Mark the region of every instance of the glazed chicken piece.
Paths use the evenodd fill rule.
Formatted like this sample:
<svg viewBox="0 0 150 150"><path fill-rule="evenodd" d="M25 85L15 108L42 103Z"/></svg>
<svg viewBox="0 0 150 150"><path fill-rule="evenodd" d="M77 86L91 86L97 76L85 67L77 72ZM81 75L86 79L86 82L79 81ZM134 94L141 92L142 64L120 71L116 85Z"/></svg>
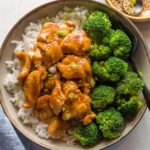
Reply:
<svg viewBox="0 0 150 150"><path fill-rule="evenodd" d="M76 83L72 81L66 81L63 85L63 91L66 97L68 98L69 95L71 97L75 91L76 92L79 91L78 87Z"/></svg>
<svg viewBox="0 0 150 150"><path fill-rule="evenodd" d="M59 25L61 24L54 23L48 22L50 23L46 23L44 24L42 29L39 35L38 36L37 41L39 42L50 43L54 41L56 41L60 42L64 37L66 35L69 33L70 33L70 27L69 27L65 24ZM58 33L63 33L62 35Z"/></svg>
<svg viewBox="0 0 150 150"><path fill-rule="evenodd" d="M51 95L44 95L40 97L39 97L36 104L36 108L39 109L44 109L48 107L49 106L50 96Z"/></svg>
<svg viewBox="0 0 150 150"><path fill-rule="evenodd" d="M81 79L85 81L89 82L90 79L92 75L92 72L90 63L87 58L84 58L72 55L69 55L65 57L62 61L62 62L57 65L58 68L64 78L69 79L74 79L76 78Z"/></svg>
<svg viewBox="0 0 150 150"><path fill-rule="evenodd" d="M47 78L48 74L47 70L46 70L45 66L40 66L36 68L40 71L42 71L42 80L45 80Z"/></svg>
<svg viewBox="0 0 150 150"><path fill-rule="evenodd" d="M34 106L40 94L41 89L43 88L42 77L42 71L36 70L34 71L32 71L28 76L25 81L25 85L24 89L26 101L25 102L23 105L24 108L28 108Z"/></svg>
<svg viewBox="0 0 150 150"><path fill-rule="evenodd" d="M41 67L39 66L43 66L43 57L41 52L37 45L35 45L34 50L34 54L32 58L33 61L36 68Z"/></svg>
<svg viewBox="0 0 150 150"><path fill-rule="evenodd" d="M41 43L37 43L37 46L40 50L43 56L43 60L44 64L45 67L48 68L53 64L54 64L60 60L63 56L63 54L58 42L54 41L50 44Z"/></svg>
<svg viewBox="0 0 150 150"><path fill-rule="evenodd" d="M84 117L82 121L83 123L83 125L87 125L93 121L93 119L97 118L96 117L96 114L92 112L91 112L86 116Z"/></svg>
<svg viewBox="0 0 150 150"><path fill-rule="evenodd" d="M28 75L30 71L31 65L30 59L28 55L25 51L21 51L16 53L16 57L21 61L22 65L23 66L21 71L18 76L18 80L22 82Z"/></svg>
<svg viewBox="0 0 150 150"><path fill-rule="evenodd" d="M40 50L37 46L37 44L34 48L34 54L32 59L36 69L42 71L43 75L42 73L42 79L45 80L48 74L46 70L46 67L44 65L43 58L42 54Z"/></svg>
<svg viewBox="0 0 150 150"><path fill-rule="evenodd" d="M53 111L55 115L59 115L59 114L62 110L62 108L66 101L66 97L63 92L62 89L60 80L56 80L55 82L55 86L53 90L52 89L52 93L50 99L50 103L49 103L51 108Z"/></svg>
<svg viewBox="0 0 150 150"><path fill-rule="evenodd" d="M53 137L54 138L58 139L63 137L64 136L66 131L67 131L68 128L69 130L69 126L68 122L64 121L60 118L56 117L54 117L50 122L48 129L48 131L49 135Z"/></svg>
<svg viewBox="0 0 150 150"><path fill-rule="evenodd" d="M50 95L44 95L40 97L39 97L37 101L35 110L34 111L34 115L39 119L44 122L49 124L53 117L55 116L52 110L49 105L49 103Z"/></svg>
<svg viewBox="0 0 150 150"><path fill-rule="evenodd" d="M55 86L55 84L56 80L60 80L60 74L56 73L58 74L55 74L48 78L44 83L44 89L47 89L52 90Z"/></svg>
<svg viewBox="0 0 150 150"><path fill-rule="evenodd" d="M58 29L58 25L54 23L45 23L43 26L43 27L39 35L38 36L37 40L38 42L42 42L49 43L54 40L55 36L54 36Z"/></svg>
<svg viewBox="0 0 150 150"><path fill-rule="evenodd" d="M74 31L66 36L62 41L61 43L61 47L62 49L65 54L70 54L83 55L90 50L91 45L91 41L89 37L88 39L88 37L84 31L74 30L76 31Z"/></svg>
<svg viewBox="0 0 150 150"><path fill-rule="evenodd" d="M88 116L91 112L90 101L90 97L85 94L82 94L81 92L78 92L74 93L74 94L71 99L66 102L63 108L62 117L63 120L75 119L82 122L83 119L84 124L89 124L94 118L93 116L89 117Z"/></svg>

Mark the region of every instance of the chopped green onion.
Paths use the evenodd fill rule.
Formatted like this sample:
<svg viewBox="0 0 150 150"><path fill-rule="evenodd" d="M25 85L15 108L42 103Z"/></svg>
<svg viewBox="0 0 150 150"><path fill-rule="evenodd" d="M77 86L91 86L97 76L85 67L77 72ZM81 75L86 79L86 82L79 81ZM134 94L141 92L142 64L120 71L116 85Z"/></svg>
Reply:
<svg viewBox="0 0 150 150"><path fill-rule="evenodd" d="M72 115L68 113L69 114L66 114L63 118L63 120L67 120L71 119Z"/></svg>
<svg viewBox="0 0 150 150"><path fill-rule="evenodd" d="M92 77L90 80L90 84L93 89L95 86L95 81Z"/></svg>
<svg viewBox="0 0 150 150"><path fill-rule="evenodd" d="M68 96L69 99L73 99L74 95L73 91L72 93L71 91Z"/></svg>
<svg viewBox="0 0 150 150"><path fill-rule="evenodd" d="M81 86L82 84L82 80L79 80L78 82L78 86Z"/></svg>
<svg viewBox="0 0 150 150"><path fill-rule="evenodd" d="M16 98L16 101L20 101L20 98Z"/></svg>
<svg viewBox="0 0 150 150"><path fill-rule="evenodd" d="M44 18L43 23L44 24L48 22L50 22L50 17L48 16Z"/></svg>
<svg viewBox="0 0 150 150"><path fill-rule="evenodd" d="M71 32L75 29L73 27L70 27L69 31Z"/></svg>
<svg viewBox="0 0 150 150"><path fill-rule="evenodd" d="M73 62L70 64L70 67L73 69L79 69L79 65L77 63Z"/></svg>
<svg viewBox="0 0 150 150"><path fill-rule="evenodd" d="M53 79L53 74L49 73L48 76L49 79Z"/></svg>
<svg viewBox="0 0 150 150"><path fill-rule="evenodd" d="M60 37L63 37L67 35L68 34L67 31L63 30L60 30L56 32L56 35Z"/></svg>
<svg viewBox="0 0 150 150"><path fill-rule="evenodd" d="M17 83L15 83L16 86L20 86L19 85L18 81Z"/></svg>
<svg viewBox="0 0 150 150"><path fill-rule="evenodd" d="M66 109L64 106L62 109L63 113Z"/></svg>
<svg viewBox="0 0 150 150"><path fill-rule="evenodd" d="M32 58L34 54L34 52L33 51L29 51L28 54L30 58Z"/></svg>
<svg viewBox="0 0 150 150"><path fill-rule="evenodd" d="M64 13L62 18L64 19L62 20L68 20L68 15L69 17L68 13L64 12L66 13Z"/></svg>

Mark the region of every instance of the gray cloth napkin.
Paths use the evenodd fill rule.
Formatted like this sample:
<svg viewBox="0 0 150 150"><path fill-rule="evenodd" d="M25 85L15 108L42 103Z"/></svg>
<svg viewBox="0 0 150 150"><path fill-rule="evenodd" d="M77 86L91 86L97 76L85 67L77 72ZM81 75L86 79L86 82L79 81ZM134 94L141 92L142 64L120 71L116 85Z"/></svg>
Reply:
<svg viewBox="0 0 150 150"><path fill-rule="evenodd" d="M45 150L45 149L40 147L34 143L30 141L26 138L20 133L15 129L13 127L8 119L5 115L0 105L0 150Z"/></svg>

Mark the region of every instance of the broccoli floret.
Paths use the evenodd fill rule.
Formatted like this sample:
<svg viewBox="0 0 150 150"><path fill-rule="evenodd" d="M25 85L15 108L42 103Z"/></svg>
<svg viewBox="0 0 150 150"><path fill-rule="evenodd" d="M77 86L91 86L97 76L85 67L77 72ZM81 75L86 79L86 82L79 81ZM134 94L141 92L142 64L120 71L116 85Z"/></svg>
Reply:
<svg viewBox="0 0 150 150"><path fill-rule="evenodd" d="M110 76L110 80L116 82L114 81L118 81L121 77L124 77L127 72L128 68L128 64L123 60L119 58L115 57L111 57L106 61L105 62L105 67L108 72L109 72Z"/></svg>
<svg viewBox="0 0 150 150"><path fill-rule="evenodd" d="M98 17L95 17L91 19L88 19L84 22L82 28L83 26L83 28L88 34L92 39L92 40L97 41L97 40L102 38L103 34L104 34L103 31L106 30L105 27L105 22Z"/></svg>
<svg viewBox="0 0 150 150"><path fill-rule="evenodd" d="M102 81L108 81L115 82L119 81L122 77L124 77L127 72L128 68L128 64L123 60L119 58L115 57L110 57L109 59L104 62L99 62L101 63L95 62L93 63L92 68L93 74L97 75L100 79Z"/></svg>
<svg viewBox="0 0 150 150"><path fill-rule="evenodd" d="M108 105L113 103L115 96L115 91L112 87L104 85L101 85L95 88L94 89L92 93L91 98L92 100L91 101L93 108L100 109L106 108Z"/></svg>
<svg viewBox="0 0 150 150"><path fill-rule="evenodd" d="M102 112L98 113L97 117L96 118L97 124L99 124L99 127L102 132L103 136L106 138L111 139L119 137L123 131L125 127L125 121L121 113L114 108L112 107L110 108L108 108Z"/></svg>
<svg viewBox="0 0 150 150"><path fill-rule="evenodd" d="M109 28L111 28L112 25L110 20L107 14L104 13L99 11L96 11L92 13L89 17L89 19L96 17L98 17L104 20L105 21L105 25Z"/></svg>
<svg viewBox="0 0 150 150"><path fill-rule="evenodd" d="M119 97L116 98L115 102L117 106L118 111L119 111L128 119L129 119L135 116L139 111L143 105L143 104L140 98L138 97L140 96L131 96L129 99L125 98L122 99Z"/></svg>
<svg viewBox="0 0 150 150"><path fill-rule="evenodd" d="M128 72L127 73L124 79L122 80L117 84L116 91L118 95L128 95L128 94L132 95L136 95L143 90L144 83L138 76L135 72L130 71Z"/></svg>
<svg viewBox="0 0 150 150"><path fill-rule="evenodd" d="M101 43L108 46L110 45L110 41L112 37L115 32L115 30L111 29L109 29L108 33L102 38Z"/></svg>
<svg viewBox="0 0 150 150"><path fill-rule="evenodd" d="M110 80L114 82L118 81L121 77L124 77L127 72L128 68L128 64L123 60L119 58L115 57L111 57L107 60L106 60L104 65L107 71L109 72L110 76Z"/></svg>
<svg viewBox="0 0 150 150"><path fill-rule="evenodd" d="M96 144L97 142L101 140L102 136L102 135L98 127L95 123L90 123L92 124L86 125L88 126L80 125L74 130L73 134L80 143L84 146L92 146Z"/></svg>
<svg viewBox="0 0 150 150"><path fill-rule="evenodd" d="M94 41L98 41L99 40L108 32L110 27L111 27L111 23L108 17L105 13L96 11L97 12L93 12L83 24L82 28L83 26L83 28Z"/></svg>
<svg viewBox="0 0 150 150"><path fill-rule="evenodd" d="M99 62L101 63L95 62L93 62L92 66L92 70L93 74L97 75L102 81L106 81L110 79L110 76L108 72L104 66L104 62Z"/></svg>
<svg viewBox="0 0 150 150"><path fill-rule="evenodd" d="M89 53L90 58L93 58L91 59L97 61L100 60L104 60L108 58L111 54L111 49L108 47L107 46L94 44L92 47L92 48Z"/></svg>
<svg viewBox="0 0 150 150"><path fill-rule="evenodd" d="M131 47L131 41L127 35L127 34L122 31L123 30L117 29L113 34L110 41L110 45L109 43L111 49L113 50L114 54L114 56L119 57L123 59L127 59L130 55Z"/></svg>

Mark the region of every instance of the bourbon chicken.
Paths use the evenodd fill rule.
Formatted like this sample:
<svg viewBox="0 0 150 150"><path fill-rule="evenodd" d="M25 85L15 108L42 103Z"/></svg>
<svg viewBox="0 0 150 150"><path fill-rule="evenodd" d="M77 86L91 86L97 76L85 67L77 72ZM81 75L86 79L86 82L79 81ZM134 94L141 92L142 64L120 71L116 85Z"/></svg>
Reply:
<svg viewBox="0 0 150 150"><path fill-rule="evenodd" d="M91 46L91 41L88 37L84 31L76 30L74 31L70 34L69 34L63 39L61 43L61 47L64 53L67 54L83 55L85 55L85 53L89 51Z"/></svg>
<svg viewBox="0 0 150 150"><path fill-rule="evenodd" d="M86 54L90 50L91 44L91 40L84 31L75 29L76 23L67 20L64 24L51 23L51 22L44 24L42 29L37 38L37 42L32 51L33 53L32 57L24 51L16 53L16 57L22 62L22 69L18 76L18 80L24 84L25 103L23 105L24 108L34 107L33 115L43 122L48 124L48 132L51 137L58 138L62 138L71 126L70 122L73 120L81 123L84 125L91 123L96 116L91 109L91 104L90 93L91 91L90 80L92 77L92 71L91 67L90 60ZM54 72L50 72L50 68L55 68Z"/></svg>
<svg viewBox="0 0 150 150"><path fill-rule="evenodd" d="M70 96L67 101L63 108L63 111L62 116L63 120L67 120L74 119L81 122L83 121L85 125L90 123L96 116L96 114L95 116L93 112L92 114L94 115L91 117L89 117L87 118L88 115L91 114L90 97L88 95L84 94L83 94L80 92L75 92L77 93L72 93L72 97Z"/></svg>
<svg viewBox="0 0 150 150"><path fill-rule="evenodd" d="M62 61L63 62L58 63L58 65L57 66L63 77L67 79L81 79L85 81L89 82L90 78L91 78L92 74L91 66L89 60L86 58L79 57L74 55L69 55L65 57Z"/></svg>
<svg viewBox="0 0 150 150"><path fill-rule="evenodd" d="M65 35L69 34L71 30L70 31L70 27L65 24L60 24L54 23L48 22L50 23L46 23L44 24L42 29L39 35L38 36L37 41L40 42L49 44L50 43L54 41L56 41L61 42L62 38L63 36L64 38L64 34L59 34L61 33L65 33Z"/></svg>
<svg viewBox="0 0 150 150"><path fill-rule="evenodd" d="M40 97L39 97L37 101L36 107L34 111L34 115L42 121L48 124L48 131L49 135L53 137L54 138L58 138L56 139L62 138L65 134L66 130L69 129L69 125L68 122L64 121L60 118L55 115L50 107L49 103L50 101L50 95L45 95Z"/></svg>
<svg viewBox="0 0 150 150"><path fill-rule="evenodd" d="M63 92L62 89L61 83L60 80L56 80L55 82L55 86L51 94L50 101L49 103L51 108L53 111L55 115L59 115L62 110L63 106L66 101L66 97Z"/></svg>
<svg viewBox="0 0 150 150"><path fill-rule="evenodd" d="M65 135L66 131L68 130L70 126L68 122L63 120L59 117L55 116L57 117L53 117L50 122L48 127L48 131L49 135L53 137L54 138L60 139L61 138Z"/></svg>
<svg viewBox="0 0 150 150"><path fill-rule="evenodd" d="M83 122L84 125L86 125L90 123L96 116L91 110L90 102L91 100L89 96L80 92L76 83L72 81L66 81L63 86L63 90L67 98L67 100L63 108L62 116L63 120L67 120L74 119Z"/></svg>
<svg viewBox="0 0 150 150"><path fill-rule="evenodd" d="M79 91L78 88L77 84L75 82L71 81L66 81L63 85L63 91L66 97L69 97L69 93L71 95L73 93Z"/></svg>
<svg viewBox="0 0 150 150"><path fill-rule="evenodd" d="M37 100L40 95L41 89L43 88L42 77L42 72L38 70L35 70L31 72L28 76L25 82L25 85L24 89L26 101L25 102L23 105L24 108L28 108L34 106L36 104Z"/></svg>
<svg viewBox="0 0 150 150"><path fill-rule="evenodd" d="M54 64L60 60L63 56L63 55L60 45L59 47L59 43L57 41L53 41L51 44L39 43L37 43L37 47L38 47L43 55L42 54L43 58L43 62L45 67L48 68L53 64Z"/></svg>
<svg viewBox="0 0 150 150"><path fill-rule="evenodd" d="M37 101L36 106L34 111L34 115L42 121L49 124L51 119L55 116L52 110L49 105L50 95L43 95L45 96L40 96Z"/></svg>
<svg viewBox="0 0 150 150"><path fill-rule="evenodd" d="M22 65L22 69L18 76L18 80L22 82L28 75L30 71L31 65L30 59L28 55L25 51L21 51L16 53L16 57L21 61Z"/></svg>
<svg viewBox="0 0 150 150"><path fill-rule="evenodd" d="M34 53L32 59L33 62L36 69L42 71L43 74L42 77L43 80L46 79L46 78L48 74L46 70L46 68L43 63L43 58L42 54L40 50L37 46L37 44L34 49Z"/></svg>
<svg viewBox="0 0 150 150"><path fill-rule="evenodd" d="M60 74L57 73L53 75L51 73L50 75L44 82L44 89L48 90L52 90L55 86L55 84L56 80L60 80Z"/></svg>

